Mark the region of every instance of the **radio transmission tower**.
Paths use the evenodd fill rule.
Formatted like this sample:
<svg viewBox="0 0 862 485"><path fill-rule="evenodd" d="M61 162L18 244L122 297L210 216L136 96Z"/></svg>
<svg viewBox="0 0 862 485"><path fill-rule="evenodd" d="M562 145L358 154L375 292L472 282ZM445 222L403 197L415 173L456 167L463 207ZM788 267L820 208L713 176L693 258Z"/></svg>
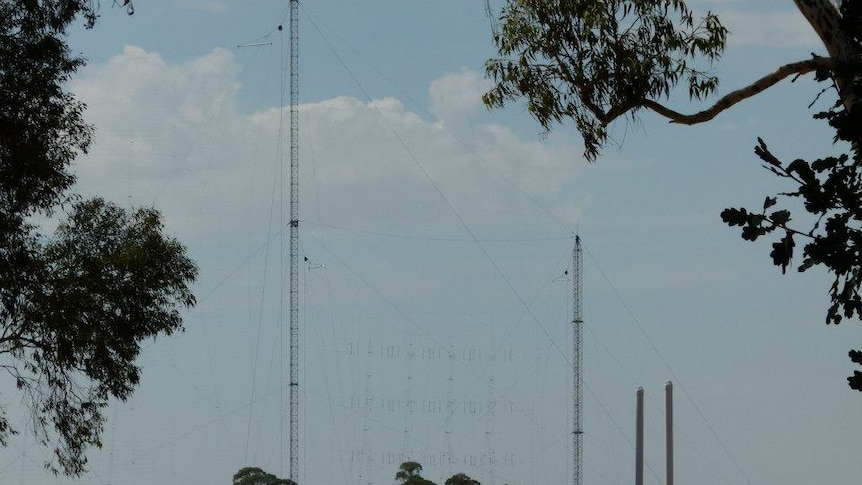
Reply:
<svg viewBox="0 0 862 485"><path fill-rule="evenodd" d="M582 485L582 447L583 443L582 414L583 393L582 388L582 370L583 366L582 347L582 329L583 325L582 312L582 278L583 268L580 238L576 234L572 257L573 271L572 277L573 287L573 363L573 429L572 434L573 464L572 485Z"/></svg>
<svg viewBox="0 0 862 485"><path fill-rule="evenodd" d="M290 307L289 316L289 456L289 478L295 483L299 483L299 469L298 465L299 447L298 433L299 429L299 406L298 385L299 345L298 332L299 328L298 275L299 266L298 255L299 251L298 230L299 220L298 215L299 195L298 164L299 152L298 117L298 0L290 0L290 19L289 23L290 43L290 109L290 194L289 207L290 214L289 303Z"/></svg>

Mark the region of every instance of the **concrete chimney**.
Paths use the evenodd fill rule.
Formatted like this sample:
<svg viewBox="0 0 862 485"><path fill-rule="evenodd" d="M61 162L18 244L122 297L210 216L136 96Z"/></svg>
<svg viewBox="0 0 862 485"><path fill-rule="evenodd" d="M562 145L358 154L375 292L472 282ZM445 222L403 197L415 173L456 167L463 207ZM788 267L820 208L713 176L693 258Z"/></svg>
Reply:
<svg viewBox="0 0 862 485"><path fill-rule="evenodd" d="M636 467L635 471L636 475L635 480L635 485L643 485L643 456L644 434L644 408L643 403L644 391L642 387L638 387L636 391L637 402L636 413Z"/></svg>
<svg viewBox="0 0 862 485"><path fill-rule="evenodd" d="M666 413L666 485L673 485L673 387L671 381L667 381L665 385Z"/></svg>

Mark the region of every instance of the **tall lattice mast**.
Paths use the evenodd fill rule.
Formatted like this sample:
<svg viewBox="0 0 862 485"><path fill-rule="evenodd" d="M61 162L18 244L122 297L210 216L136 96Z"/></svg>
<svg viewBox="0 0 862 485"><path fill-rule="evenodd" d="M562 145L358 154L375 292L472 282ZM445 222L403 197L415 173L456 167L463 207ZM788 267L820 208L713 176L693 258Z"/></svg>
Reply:
<svg viewBox="0 0 862 485"><path fill-rule="evenodd" d="M299 468L298 464L299 450L299 398L298 394L299 378L299 339L298 333L299 327L298 276L299 264L298 255L299 251L298 230L299 220L298 215L299 195L298 164L299 152L298 117L298 0L290 0L290 115L290 220L289 303L290 307L289 320L289 348L290 352L289 365L289 479L295 483L299 483Z"/></svg>
<svg viewBox="0 0 862 485"><path fill-rule="evenodd" d="M573 271L572 277L573 287L573 316L572 320L573 330L573 426L572 434L573 444L573 468L572 481L573 485L582 485L582 447L583 443L582 414L583 393L582 388L582 370L583 366L582 347L582 329L583 325L582 312L582 275L583 271L582 254L580 238L576 234L572 257Z"/></svg>

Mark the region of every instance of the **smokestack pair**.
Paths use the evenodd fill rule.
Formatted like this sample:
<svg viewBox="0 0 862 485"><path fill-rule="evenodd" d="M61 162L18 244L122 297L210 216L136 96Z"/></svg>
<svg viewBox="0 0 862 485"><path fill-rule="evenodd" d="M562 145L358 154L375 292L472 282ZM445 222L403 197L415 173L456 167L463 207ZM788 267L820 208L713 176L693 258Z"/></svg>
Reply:
<svg viewBox="0 0 862 485"><path fill-rule="evenodd" d="M672 422L672 383L668 380L665 385L666 437L666 485L673 485L673 445ZM644 391L642 387L638 387L636 391L637 400L636 419L636 485L643 485L643 452L644 420L643 401Z"/></svg>

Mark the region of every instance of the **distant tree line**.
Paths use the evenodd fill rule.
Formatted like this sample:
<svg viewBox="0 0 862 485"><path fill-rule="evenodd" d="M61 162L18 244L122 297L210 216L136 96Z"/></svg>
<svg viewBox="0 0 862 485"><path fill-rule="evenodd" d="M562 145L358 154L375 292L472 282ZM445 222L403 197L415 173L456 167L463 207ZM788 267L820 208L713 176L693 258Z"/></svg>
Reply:
<svg viewBox="0 0 862 485"><path fill-rule="evenodd" d="M232 485L297 485L293 480L280 478L257 467L245 467L238 471L233 477ZM421 476L422 469L422 465L416 462L410 461L402 463L395 475L395 479L399 485L436 485L435 483ZM480 482L463 473L457 473L445 481L443 485L481 485Z"/></svg>

